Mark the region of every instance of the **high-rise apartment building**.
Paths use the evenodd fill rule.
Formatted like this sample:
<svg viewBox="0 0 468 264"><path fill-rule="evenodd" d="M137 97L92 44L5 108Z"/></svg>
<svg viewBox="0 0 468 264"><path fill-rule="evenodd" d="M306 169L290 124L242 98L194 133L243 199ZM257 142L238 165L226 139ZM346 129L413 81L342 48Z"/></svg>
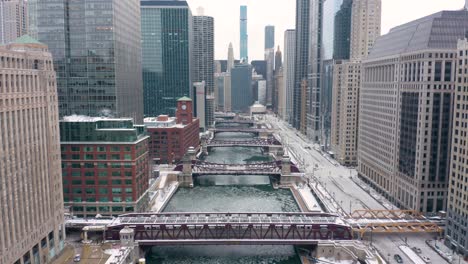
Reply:
<svg viewBox="0 0 468 264"><path fill-rule="evenodd" d="M248 37L247 18L247 6L240 6L240 60L248 63Z"/></svg>
<svg viewBox="0 0 468 264"><path fill-rule="evenodd" d="M122 118L109 118L78 116L66 116L60 123L60 137L61 143L63 187L65 206L69 207L74 216L81 217L93 217L97 215L110 216L116 216L123 213L144 212L148 210L149 196L148 192L149 182L149 175L148 144L149 138L143 125L134 125L132 119Z"/></svg>
<svg viewBox="0 0 468 264"><path fill-rule="evenodd" d="M140 3L136 0L123 1L117 0L100 0L78 1L69 0L55 1L29 0L32 34L37 36L38 40L48 45L54 59L54 64L57 75L57 80L60 116L66 116L75 114L91 116L100 116L104 114L114 116L134 118L137 122L142 122L143 116L143 105L140 16Z"/></svg>
<svg viewBox="0 0 468 264"><path fill-rule="evenodd" d="M246 113L249 111L249 107L253 104L252 83L252 70L251 65L247 64L239 64L232 69L231 74L231 112L239 112Z"/></svg>
<svg viewBox="0 0 468 264"><path fill-rule="evenodd" d="M24 0L0 0L0 44L7 44L28 33L28 13L27 2Z"/></svg>
<svg viewBox="0 0 468 264"><path fill-rule="evenodd" d="M215 83L216 87L215 89L216 95L215 93L216 103L217 101L216 109L219 111L226 112L230 112L231 110L231 73L229 72L222 72L224 73L215 74L215 78L216 82Z"/></svg>
<svg viewBox="0 0 468 264"><path fill-rule="evenodd" d="M290 123L292 123L293 117L293 106L294 84L294 71L295 49L295 37L296 31L292 29L287 29L284 34L284 50L283 73L283 77L286 96L286 113L285 120Z"/></svg>
<svg viewBox="0 0 468 264"><path fill-rule="evenodd" d="M265 46L265 50L274 48L275 46L275 28L273 25L269 25L265 27L265 40L264 42Z"/></svg>
<svg viewBox="0 0 468 264"><path fill-rule="evenodd" d="M382 5L381 0L353 0L352 9L351 43L350 53L351 61L360 61L368 55L374 44L376 39L380 36L381 26L381 7Z"/></svg>
<svg viewBox="0 0 468 264"><path fill-rule="evenodd" d="M361 61L366 58L370 49L375 42L376 38L380 36L381 14L381 0L353 0L352 5L346 4L346 9L339 11L346 13L350 20L345 22L343 17L339 19L344 27L348 28L351 33L351 41L348 41L348 46L343 45L335 50L338 54L347 55L339 57L336 54L330 66L332 70L332 78L333 90L331 100L332 104L331 115L331 149L335 154L335 158L342 164L348 166L357 166L358 132L359 108L359 94L361 82ZM326 74L324 75L329 76L328 67L324 66ZM365 50L362 52L355 53L359 50ZM351 7L351 13L347 8ZM337 42L344 43L342 40ZM347 54L343 51L346 50Z"/></svg>
<svg viewBox="0 0 468 264"><path fill-rule="evenodd" d="M202 127L211 127L214 123L214 103L215 105L214 87L214 18L207 16L193 16L193 32L194 30L193 39L193 82L205 82L206 95L205 96L206 103L205 104L206 109L204 110L206 116L203 118L205 125L202 121Z"/></svg>
<svg viewBox="0 0 468 264"><path fill-rule="evenodd" d="M447 202L447 192L449 180L452 124L454 95L457 89L457 40L465 37L468 26L468 11L443 11L394 28L388 34L378 38L369 56L363 62L360 96L358 166L359 175L366 181L401 208L407 208L429 213L445 210Z"/></svg>
<svg viewBox="0 0 468 264"><path fill-rule="evenodd" d="M53 58L45 45L25 35L8 45L0 47L0 183L1 192L0 197L0 263L47 263L63 249L65 236L60 156L59 122L56 77L53 67Z"/></svg>
<svg viewBox="0 0 468 264"><path fill-rule="evenodd" d="M143 63L144 112L145 116L174 115L177 105L177 100L184 96L190 96L192 85L192 76L193 58L192 53L193 45L192 41L193 35L193 21L191 11L186 1L168 0L141 0L141 20Z"/></svg>
<svg viewBox="0 0 468 264"><path fill-rule="evenodd" d="M294 105L294 115L293 125L296 129L300 129L311 139L315 141L319 141L321 128L320 93L321 62L322 30L321 26L323 17L323 0L297 0L296 5L296 44L295 67ZM303 85L307 86L306 97L303 96ZM302 113L303 100L305 104L306 114ZM305 119L300 117L305 116Z"/></svg>
<svg viewBox="0 0 468 264"><path fill-rule="evenodd" d="M468 84L467 80L468 76L468 41L465 39L458 41L457 56L458 60L456 73L458 73L456 85L453 120L451 157L449 180L448 195L446 235L446 243L449 247L457 250L465 256L468 256L468 229L466 223L468 216L468 210L466 197L468 186L466 173L468 166L466 163L467 156L466 135L468 131L467 125L468 105Z"/></svg>

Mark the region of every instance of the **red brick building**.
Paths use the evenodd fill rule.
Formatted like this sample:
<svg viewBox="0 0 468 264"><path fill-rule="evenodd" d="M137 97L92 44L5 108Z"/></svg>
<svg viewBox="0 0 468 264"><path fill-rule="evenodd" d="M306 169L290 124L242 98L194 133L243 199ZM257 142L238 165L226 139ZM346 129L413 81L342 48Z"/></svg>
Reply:
<svg viewBox="0 0 468 264"><path fill-rule="evenodd" d="M114 216L124 213L146 211L149 200L148 189L149 185L148 150L148 144L149 138L146 134L144 126L133 125L132 119L117 119L78 117L66 117L60 124L61 151L62 157L62 172L65 206L69 206L72 213L79 217L90 217L99 214L105 216Z"/></svg>
<svg viewBox="0 0 468 264"><path fill-rule="evenodd" d="M169 117L164 115L154 118L145 118L144 122L149 136L150 136L149 147L149 155L155 164L168 164L180 161L187 151L189 147L193 147L198 150L200 146L199 132L200 128L199 120L194 118L193 117L193 110L192 99L184 97L180 99L179 98L176 113L176 117Z"/></svg>

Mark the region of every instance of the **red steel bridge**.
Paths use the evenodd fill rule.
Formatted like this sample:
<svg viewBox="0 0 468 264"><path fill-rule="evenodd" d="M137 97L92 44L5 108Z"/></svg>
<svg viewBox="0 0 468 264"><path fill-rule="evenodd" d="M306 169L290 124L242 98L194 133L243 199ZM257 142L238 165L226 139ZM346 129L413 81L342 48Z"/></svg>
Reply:
<svg viewBox="0 0 468 264"><path fill-rule="evenodd" d="M234 244L257 245L308 245L315 244L322 240L352 240L352 228L346 224L336 215L324 213L159 213L123 214L107 226L105 235L106 239L112 241L119 240L119 232L126 227L134 229L135 240L141 245L216 245L223 244L230 245Z"/></svg>
<svg viewBox="0 0 468 264"><path fill-rule="evenodd" d="M206 147L210 148L217 147L234 147L238 146L243 147L264 147L277 146L281 146L281 143L277 140L273 138L269 138L265 139L261 138L254 138L256 139L241 141L219 140L214 140L214 139L207 142Z"/></svg>
<svg viewBox="0 0 468 264"><path fill-rule="evenodd" d="M281 176L283 172L283 167L284 165L282 160L277 161L260 163L240 164L230 164L214 163L196 160L192 162L192 176L203 175L255 175L259 176L262 175ZM290 173L300 173L299 168L293 163L289 161ZM183 165L181 164L174 169L176 171L183 171Z"/></svg>

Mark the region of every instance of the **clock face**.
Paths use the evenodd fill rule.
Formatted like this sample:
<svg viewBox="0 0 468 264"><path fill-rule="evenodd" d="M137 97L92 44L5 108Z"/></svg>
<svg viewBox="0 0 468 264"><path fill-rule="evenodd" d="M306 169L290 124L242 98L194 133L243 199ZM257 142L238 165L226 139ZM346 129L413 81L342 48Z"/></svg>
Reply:
<svg viewBox="0 0 468 264"><path fill-rule="evenodd" d="M182 110L186 110L187 108L187 106L185 105L183 105L181 106Z"/></svg>

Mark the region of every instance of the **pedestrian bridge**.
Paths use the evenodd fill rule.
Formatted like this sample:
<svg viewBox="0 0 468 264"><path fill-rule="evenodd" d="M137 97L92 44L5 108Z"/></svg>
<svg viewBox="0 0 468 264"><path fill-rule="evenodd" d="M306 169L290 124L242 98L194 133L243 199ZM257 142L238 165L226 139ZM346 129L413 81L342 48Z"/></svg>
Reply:
<svg viewBox="0 0 468 264"><path fill-rule="evenodd" d="M221 244L234 245L306 245L315 244L322 240L352 240L352 228L343 222L337 215L322 213L163 213L157 214L145 213L143 214L128 214L120 216L107 226L106 235L106 240L120 240L119 231L126 227L134 229L135 240L141 245L217 245Z"/></svg>

